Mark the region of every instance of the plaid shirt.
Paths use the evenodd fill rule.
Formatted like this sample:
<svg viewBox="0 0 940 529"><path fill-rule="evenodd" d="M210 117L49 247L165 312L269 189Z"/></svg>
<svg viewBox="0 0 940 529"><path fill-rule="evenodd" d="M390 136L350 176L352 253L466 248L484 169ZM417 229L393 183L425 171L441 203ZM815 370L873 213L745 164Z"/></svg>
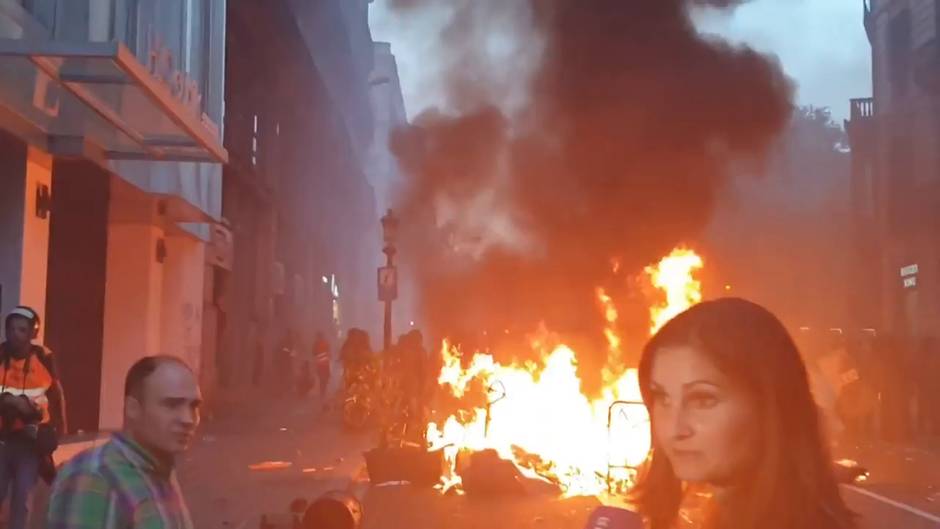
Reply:
<svg viewBox="0 0 940 529"><path fill-rule="evenodd" d="M46 525L47 529L192 529L193 525L171 463L162 462L122 434L115 434L108 443L81 453L63 467L53 486Z"/></svg>

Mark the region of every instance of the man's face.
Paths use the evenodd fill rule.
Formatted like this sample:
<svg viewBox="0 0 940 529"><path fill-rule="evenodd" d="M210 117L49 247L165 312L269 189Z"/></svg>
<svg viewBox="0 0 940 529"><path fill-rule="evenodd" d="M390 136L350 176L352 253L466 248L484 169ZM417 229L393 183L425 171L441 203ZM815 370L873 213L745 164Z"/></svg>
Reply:
<svg viewBox="0 0 940 529"><path fill-rule="evenodd" d="M127 396L126 403L127 427L135 439L146 447L165 455L176 455L185 451L191 443L200 420L201 393L193 373L186 367L174 362L164 362L144 381L139 400L133 396Z"/></svg>
<svg viewBox="0 0 940 529"><path fill-rule="evenodd" d="M32 326L31 321L23 317L15 316L10 318L6 328L6 339L8 344L14 352L24 352L30 344L32 339Z"/></svg>

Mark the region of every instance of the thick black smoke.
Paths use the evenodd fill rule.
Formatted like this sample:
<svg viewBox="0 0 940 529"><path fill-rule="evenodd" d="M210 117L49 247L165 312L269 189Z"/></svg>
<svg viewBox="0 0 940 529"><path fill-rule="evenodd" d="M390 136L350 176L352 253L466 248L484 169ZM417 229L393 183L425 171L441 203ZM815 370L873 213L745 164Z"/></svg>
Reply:
<svg viewBox="0 0 940 529"><path fill-rule="evenodd" d="M540 321L566 335L590 341L601 337L595 287L627 284L611 275L611 259L620 259L622 271L637 272L681 242L694 240L709 218L716 192L726 180L726 166L732 159L760 158L789 117L791 88L776 62L747 48L701 38L687 13L691 5L725 7L740 3L727 0L397 0L392 3L404 12L448 5L453 17L440 38L440 48L447 56L447 85L451 112L428 111L394 136L392 147L411 180L401 196L405 237L403 256L416 270L425 316L438 333L463 335L533 328ZM511 27L515 51L496 61L485 51L493 29ZM645 307L635 309L633 339L644 339ZM505 102L520 84L526 96L509 111Z"/></svg>

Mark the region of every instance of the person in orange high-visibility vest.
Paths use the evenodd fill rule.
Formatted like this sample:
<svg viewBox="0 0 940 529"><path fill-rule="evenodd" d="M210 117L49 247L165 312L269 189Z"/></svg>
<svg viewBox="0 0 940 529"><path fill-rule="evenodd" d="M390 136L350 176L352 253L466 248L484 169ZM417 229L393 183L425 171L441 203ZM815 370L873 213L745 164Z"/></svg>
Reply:
<svg viewBox="0 0 940 529"><path fill-rule="evenodd" d="M315 338L313 347L314 357L319 385L319 391L321 399L325 399L327 395L329 383L331 376L331 365L332 361L330 353L330 346L322 333L318 332Z"/></svg>
<svg viewBox="0 0 940 529"><path fill-rule="evenodd" d="M57 376L51 351L32 342L38 336L40 321L38 314L32 308L21 306L11 311L4 320L6 341L0 344L0 503L10 496L9 529L25 529L28 525L28 503L30 494L40 474L48 483L55 476L55 470L52 455L58 444L58 435L66 431L64 398Z"/></svg>

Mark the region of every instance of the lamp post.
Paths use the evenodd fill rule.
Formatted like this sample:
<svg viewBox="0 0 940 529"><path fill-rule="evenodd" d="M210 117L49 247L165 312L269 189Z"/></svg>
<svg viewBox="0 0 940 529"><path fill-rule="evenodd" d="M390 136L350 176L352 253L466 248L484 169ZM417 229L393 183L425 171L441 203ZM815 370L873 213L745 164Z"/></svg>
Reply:
<svg viewBox="0 0 940 529"><path fill-rule="evenodd" d="M379 300L384 302L384 328L383 343L385 352L390 349L392 338L392 303L397 297L397 269L394 263L394 258L397 252L395 245L398 234L399 220L390 208L381 219L383 234L383 252L386 257L386 265L378 269L378 282Z"/></svg>

